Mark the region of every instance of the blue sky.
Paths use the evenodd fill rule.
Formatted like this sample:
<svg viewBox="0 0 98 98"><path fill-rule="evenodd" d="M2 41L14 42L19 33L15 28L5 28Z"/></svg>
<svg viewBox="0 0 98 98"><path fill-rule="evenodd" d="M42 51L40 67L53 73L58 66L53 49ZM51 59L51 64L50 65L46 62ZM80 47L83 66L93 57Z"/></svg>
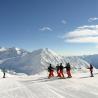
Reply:
<svg viewBox="0 0 98 98"><path fill-rule="evenodd" d="M63 55L74 55L93 54L98 53L98 39L97 41L98 35L98 12L97 14L98 6L98 0L0 0L0 46L7 47L13 47L13 46L26 49L30 51L41 48L49 48Z"/></svg>

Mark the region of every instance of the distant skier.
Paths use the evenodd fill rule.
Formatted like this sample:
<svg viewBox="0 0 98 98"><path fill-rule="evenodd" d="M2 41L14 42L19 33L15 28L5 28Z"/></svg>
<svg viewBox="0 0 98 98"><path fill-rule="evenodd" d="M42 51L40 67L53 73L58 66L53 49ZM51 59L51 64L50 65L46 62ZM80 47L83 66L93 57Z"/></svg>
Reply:
<svg viewBox="0 0 98 98"><path fill-rule="evenodd" d="M48 78L54 77L54 72L53 74L54 70L54 69L51 64L50 64L48 68L49 75Z"/></svg>
<svg viewBox="0 0 98 98"><path fill-rule="evenodd" d="M60 71L60 67L59 64L57 64L56 69L57 73L57 77L61 77Z"/></svg>
<svg viewBox="0 0 98 98"><path fill-rule="evenodd" d="M63 66L61 62L59 67L60 69L60 76L61 78L65 78L63 71L64 67Z"/></svg>
<svg viewBox="0 0 98 98"><path fill-rule="evenodd" d="M73 77L72 76L70 70L71 72L71 68L70 63L66 63L66 66L63 68L67 68L66 69L68 77L69 78Z"/></svg>
<svg viewBox="0 0 98 98"><path fill-rule="evenodd" d="M90 71L91 77L94 77L93 72L93 65L91 63L89 68L88 68Z"/></svg>
<svg viewBox="0 0 98 98"><path fill-rule="evenodd" d="M2 70L3 74L3 78L5 78L5 75L6 71L4 67Z"/></svg>

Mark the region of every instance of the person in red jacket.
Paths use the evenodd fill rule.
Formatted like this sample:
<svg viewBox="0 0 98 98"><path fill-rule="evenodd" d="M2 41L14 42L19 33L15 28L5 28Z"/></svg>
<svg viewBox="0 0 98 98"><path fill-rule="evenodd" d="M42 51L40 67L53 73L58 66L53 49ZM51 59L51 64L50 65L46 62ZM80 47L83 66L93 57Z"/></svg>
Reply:
<svg viewBox="0 0 98 98"><path fill-rule="evenodd" d="M91 78L92 77L94 77L93 72L93 65L91 63L90 66L88 69L90 69Z"/></svg>
<svg viewBox="0 0 98 98"><path fill-rule="evenodd" d="M49 75L48 78L54 77L54 69L51 64L50 64L48 68Z"/></svg>

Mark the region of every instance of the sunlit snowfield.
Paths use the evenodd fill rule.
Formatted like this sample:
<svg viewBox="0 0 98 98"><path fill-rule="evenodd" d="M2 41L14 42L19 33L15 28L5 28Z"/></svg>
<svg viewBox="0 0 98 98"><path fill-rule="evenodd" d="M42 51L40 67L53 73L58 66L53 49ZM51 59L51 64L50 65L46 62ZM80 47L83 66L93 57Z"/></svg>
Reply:
<svg viewBox="0 0 98 98"><path fill-rule="evenodd" d="M1 78L0 79L0 98L98 98L98 74L97 74L93 77L89 77L89 73L76 73L78 74L73 74L73 78L67 79L57 79L57 77L51 78L52 79L47 79L47 76L43 75L26 76L18 76L8 75L5 79Z"/></svg>

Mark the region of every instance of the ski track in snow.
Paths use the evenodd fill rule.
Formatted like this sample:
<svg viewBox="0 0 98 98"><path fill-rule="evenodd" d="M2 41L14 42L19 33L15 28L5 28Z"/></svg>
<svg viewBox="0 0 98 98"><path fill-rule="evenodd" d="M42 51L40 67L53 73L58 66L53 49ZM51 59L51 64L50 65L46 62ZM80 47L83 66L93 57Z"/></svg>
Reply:
<svg viewBox="0 0 98 98"><path fill-rule="evenodd" d="M44 76L45 77L41 76L26 76L22 77L24 76L18 77L10 77L3 79L4 78L0 78L0 98L98 98L98 77L97 73L94 78L93 76L92 78L86 75L82 75L81 77L78 73L78 76L74 75L73 78L69 79L58 79L56 78L48 79Z"/></svg>

